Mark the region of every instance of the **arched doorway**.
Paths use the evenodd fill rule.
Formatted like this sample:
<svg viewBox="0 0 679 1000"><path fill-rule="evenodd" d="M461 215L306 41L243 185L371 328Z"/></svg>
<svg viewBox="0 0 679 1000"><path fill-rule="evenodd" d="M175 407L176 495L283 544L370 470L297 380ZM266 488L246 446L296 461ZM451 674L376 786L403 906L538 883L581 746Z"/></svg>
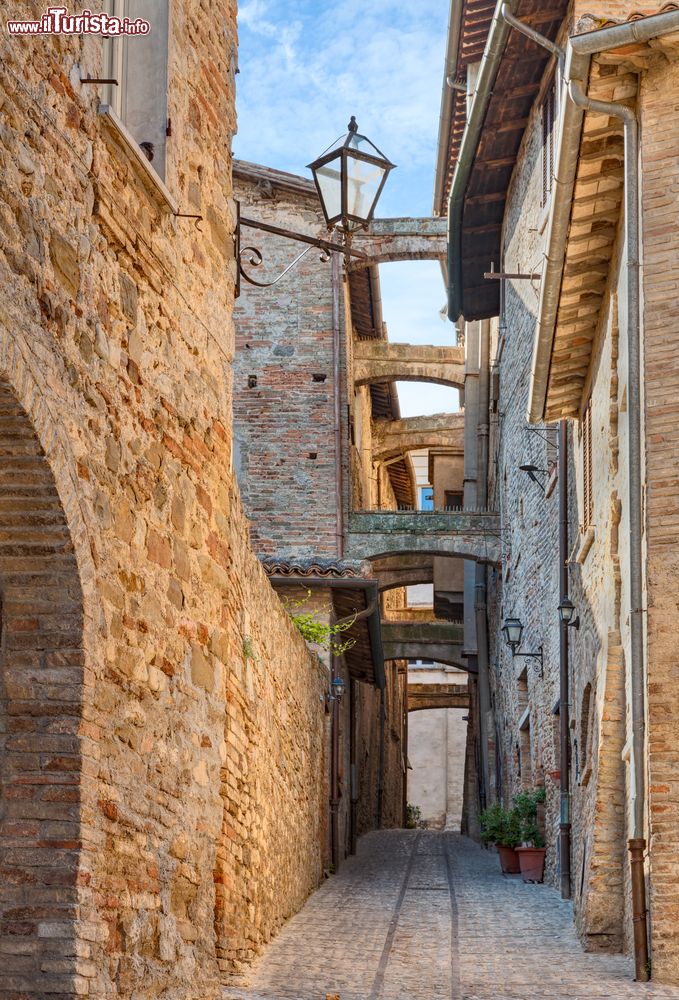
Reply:
<svg viewBox="0 0 679 1000"><path fill-rule="evenodd" d="M0 854L0 939L4 953L0 962L0 993L33 997L73 993L76 961L75 928L78 915L78 884L81 840L81 734L84 655L83 644L83 600L73 544L52 471L31 421L6 380L0 379L0 829L3 844Z"/></svg>

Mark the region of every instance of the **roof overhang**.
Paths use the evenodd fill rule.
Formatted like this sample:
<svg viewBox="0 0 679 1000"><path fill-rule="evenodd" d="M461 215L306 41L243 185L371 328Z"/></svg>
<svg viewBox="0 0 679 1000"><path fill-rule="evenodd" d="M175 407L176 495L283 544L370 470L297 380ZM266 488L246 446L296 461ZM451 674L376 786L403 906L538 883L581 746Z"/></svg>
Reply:
<svg viewBox="0 0 679 1000"><path fill-rule="evenodd" d="M454 163L448 206L448 317L455 323L462 314L467 321L488 318L499 313L500 289L498 282L485 280L483 276L493 266L500 271L502 230L507 193L531 109L539 92L545 69L552 55L520 32L511 30L501 14L502 0L498 0L488 28L472 101L457 151L454 124L451 130L450 158ZM513 6L514 14L531 27L554 41L561 27L568 7L566 0L518 0Z"/></svg>
<svg viewBox="0 0 679 1000"><path fill-rule="evenodd" d="M599 329L605 318L602 307L608 300L611 264L616 252L624 193L624 143L622 122L617 117L584 111L568 98L562 102L554 183L549 216L529 396L529 420L535 423L579 416ZM678 55L679 12L673 3L670 11L573 36L566 46L565 80L578 82L594 99L632 104L637 97L638 75L662 44L665 55Z"/></svg>

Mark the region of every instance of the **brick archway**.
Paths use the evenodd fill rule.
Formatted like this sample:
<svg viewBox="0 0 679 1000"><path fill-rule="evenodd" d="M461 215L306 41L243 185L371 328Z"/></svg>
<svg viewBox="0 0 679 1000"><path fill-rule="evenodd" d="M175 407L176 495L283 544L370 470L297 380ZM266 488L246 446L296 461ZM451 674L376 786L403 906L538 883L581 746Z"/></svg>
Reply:
<svg viewBox="0 0 679 1000"><path fill-rule="evenodd" d="M54 476L34 426L8 382L0 378L0 596L2 603L2 628L0 642L0 830L4 844L0 859L0 938L5 952L21 956L20 963L0 962L0 992L29 997L72 993L77 960L75 944L80 862L83 758L81 742L82 703L84 682L83 601L75 549Z"/></svg>

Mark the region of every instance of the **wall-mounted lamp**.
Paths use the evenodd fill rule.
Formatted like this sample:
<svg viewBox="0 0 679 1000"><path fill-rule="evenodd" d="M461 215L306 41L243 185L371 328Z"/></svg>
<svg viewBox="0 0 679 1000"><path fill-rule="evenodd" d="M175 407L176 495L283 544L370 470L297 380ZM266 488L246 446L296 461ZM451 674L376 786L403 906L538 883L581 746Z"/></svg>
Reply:
<svg viewBox="0 0 679 1000"><path fill-rule="evenodd" d="M536 483L544 492L546 488L546 482L542 482L538 477L540 475L549 476L548 470L543 470L532 464L524 464L519 466L519 470L526 473L532 481Z"/></svg>
<svg viewBox="0 0 679 1000"><path fill-rule="evenodd" d="M340 702L346 691L346 684L340 676L337 676L332 679L330 687L330 700L336 700Z"/></svg>
<svg viewBox="0 0 679 1000"><path fill-rule="evenodd" d="M580 622L579 615L576 615L576 608L570 599L566 596L559 605L558 609L560 620L565 626L574 628L579 630L580 626Z"/></svg>
<svg viewBox="0 0 679 1000"><path fill-rule="evenodd" d="M352 257L367 259L367 254L351 247L353 233L369 226L388 175L394 166L366 136L359 133L356 119L352 115L348 128L348 132L308 166L312 172L328 229L339 236L338 242L331 242L240 216L238 208L235 239L235 249L238 271L237 296L240 291L240 276L256 287L270 287L276 284L314 247L321 250L321 261L328 262L332 253L343 252L345 261ZM263 261L262 252L255 246L240 246L240 230L243 226L268 232L308 245L304 251L273 280L265 282L256 280L244 270L244 263L257 268Z"/></svg>
<svg viewBox="0 0 679 1000"><path fill-rule="evenodd" d="M506 618L502 627L502 631L504 635L506 643L510 648L514 657L518 656L526 658L532 658L540 661L540 676L544 677L544 669L543 648L541 645L536 652L523 652L519 651L524 629L523 623L517 618Z"/></svg>

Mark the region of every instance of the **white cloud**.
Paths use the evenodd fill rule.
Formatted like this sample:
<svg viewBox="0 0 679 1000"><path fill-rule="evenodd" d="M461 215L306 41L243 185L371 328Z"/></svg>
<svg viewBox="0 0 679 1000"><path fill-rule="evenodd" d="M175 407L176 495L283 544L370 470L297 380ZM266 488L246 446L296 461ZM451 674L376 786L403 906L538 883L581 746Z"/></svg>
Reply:
<svg viewBox="0 0 679 1000"><path fill-rule="evenodd" d="M388 179L377 214L385 216L430 214L431 208L449 0L349 0L332 4L324 0L246 0L239 12L240 36L240 71L237 104L240 131L233 148L236 156L307 176L305 166L343 132L352 113L356 116L360 127L397 166ZM416 262L381 268L384 311L391 339L423 343L453 344L453 326L437 316L446 296L439 267L434 263ZM457 409L457 391L443 386L402 383L398 391L404 416Z"/></svg>

